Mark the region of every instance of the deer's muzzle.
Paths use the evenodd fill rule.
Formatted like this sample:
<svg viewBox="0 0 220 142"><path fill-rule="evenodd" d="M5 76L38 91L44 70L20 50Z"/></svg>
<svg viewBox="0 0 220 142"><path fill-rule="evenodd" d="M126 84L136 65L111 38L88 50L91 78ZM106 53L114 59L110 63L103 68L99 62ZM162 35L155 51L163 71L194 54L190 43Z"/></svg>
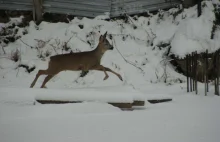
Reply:
<svg viewBox="0 0 220 142"><path fill-rule="evenodd" d="M113 50L114 48L115 47L111 46L110 50Z"/></svg>

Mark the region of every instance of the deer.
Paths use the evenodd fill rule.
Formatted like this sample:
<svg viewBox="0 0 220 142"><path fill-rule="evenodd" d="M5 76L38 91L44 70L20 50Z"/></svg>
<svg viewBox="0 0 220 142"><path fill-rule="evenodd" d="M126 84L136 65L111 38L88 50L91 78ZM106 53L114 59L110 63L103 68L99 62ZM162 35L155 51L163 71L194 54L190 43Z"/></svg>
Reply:
<svg viewBox="0 0 220 142"><path fill-rule="evenodd" d="M100 35L99 40L99 42L96 48L90 51L77 52L73 52L64 54L60 54L56 55L50 57L50 60L48 64L48 68L45 70L39 70L29 88L33 88L38 79L41 75L47 75L44 80L40 88L46 88L46 83L56 75L62 71L67 71L65 70L74 71L87 71L92 70L103 71L105 75L104 80L108 79L109 75L108 76L107 71L112 73L116 75L122 82L123 80L120 74L114 71L109 68L102 65L101 64L101 60L105 52L109 50L113 50L114 48L109 42L106 38L107 32L107 30L104 35Z"/></svg>

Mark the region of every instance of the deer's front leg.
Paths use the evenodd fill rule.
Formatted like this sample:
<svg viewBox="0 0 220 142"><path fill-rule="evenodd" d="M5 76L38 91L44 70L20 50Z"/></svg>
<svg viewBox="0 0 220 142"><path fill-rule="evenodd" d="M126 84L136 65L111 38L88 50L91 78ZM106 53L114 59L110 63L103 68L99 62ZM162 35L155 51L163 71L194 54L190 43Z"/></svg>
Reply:
<svg viewBox="0 0 220 142"><path fill-rule="evenodd" d="M120 74L118 73L117 73L109 68L105 67L105 70L110 72L116 75L117 77L118 75L118 77L122 82L123 80Z"/></svg>
<svg viewBox="0 0 220 142"><path fill-rule="evenodd" d="M100 65L96 65L98 66L95 66L91 69L94 70L100 70L104 71L105 75L104 79L103 80L109 79L107 78L109 77L104 66Z"/></svg>
<svg viewBox="0 0 220 142"><path fill-rule="evenodd" d="M122 81L123 81L122 76L118 73L117 73L109 68L103 66L101 67L104 67L105 72L106 71L108 71L116 75L117 77L118 75L118 78ZM103 71L103 69L98 68L94 68L94 70ZM106 80L108 78L108 74L107 76Z"/></svg>

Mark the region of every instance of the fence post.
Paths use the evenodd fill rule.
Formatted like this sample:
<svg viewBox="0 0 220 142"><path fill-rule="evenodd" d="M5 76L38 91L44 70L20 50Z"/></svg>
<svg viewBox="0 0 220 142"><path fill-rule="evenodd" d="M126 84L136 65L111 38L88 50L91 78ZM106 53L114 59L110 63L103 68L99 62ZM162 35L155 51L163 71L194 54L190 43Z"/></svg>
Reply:
<svg viewBox="0 0 220 142"><path fill-rule="evenodd" d="M189 77L190 75L189 80L190 88L190 92L192 92L192 65L191 67L192 59L191 54L189 54Z"/></svg>
<svg viewBox="0 0 220 142"><path fill-rule="evenodd" d="M195 52L193 52L192 55L192 63L193 77L193 91L195 91Z"/></svg>
<svg viewBox="0 0 220 142"><path fill-rule="evenodd" d="M198 94L198 89L197 78L198 80L197 75L197 62L198 56L196 51L195 54L195 86L196 94Z"/></svg>
<svg viewBox="0 0 220 142"><path fill-rule="evenodd" d="M42 2L43 4L43 0L33 0L33 16L34 22L35 20L37 24L41 22L42 18L43 8Z"/></svg>
<svg viewBox="0 0 220 142"><path fill-rule="evenodd" d="M217 59L216 63L217 65L216 64L217 69L216 74L217 80L216 78L217 83L216 81L216 86L217 94L215 95L219 95L219 57L220 49L219 51L218 49L217 54L216 60Z"/></svg>
<svg viewBox="0 0 220 142"><path fill-rule="evenodd" d="M209 58L208 55L208 50L206 50L206 82L207 88L207 92L209 92L209 88L208 84L209 80L208 75L209 71L208 73L209 69L208 71L209 66L208 59Z"/></svg>
<svg viewBox="0 0 220 142"><path fill-rule="evenodd" d="M186 55L186 69L187 83L187 92L189 92L189 55Z"/></svg>
<svg viewBox="0 0 220 142"><path fill-rule="evenodd" d="M206 74L207 70L206 71L207 66L206 61L206 52L202 55L204 55L204 69L203 67L204 73L204 82L205 92L205 96L207 96L207 87L206 82L207 78Z"/></svg>

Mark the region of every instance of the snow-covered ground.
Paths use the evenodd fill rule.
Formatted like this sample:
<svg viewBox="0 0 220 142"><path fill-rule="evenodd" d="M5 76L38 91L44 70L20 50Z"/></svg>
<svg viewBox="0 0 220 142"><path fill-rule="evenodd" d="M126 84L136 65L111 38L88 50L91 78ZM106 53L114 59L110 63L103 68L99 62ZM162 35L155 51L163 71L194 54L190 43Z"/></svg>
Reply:
<svg viewBox="0 0 220 142"><path fill-rule="evenodd" d="M170 52L182 58L186 54L195 51L202 52L208 49L211 53L219 48L220 34L220 29L216 29L214 39L210 39L213 23L215 17L213 12L214 8L212 2L208 1L203 3L203 11L202 16L197 17L196 6L185 10L177 15L179 9L174 8L167 11L161 11L157 14L149 17L129 17L127 22L120 20L105 21L98 18L92 19L85 18L81 19L76 18L68 23L53 23L43 22L38 26L31 21L29 27L19 28L17 35L23 36L14 42L4 47L6 54L0 48L0 142L58 142L62 141L69 142L78 141L76 142L94 141L99 142L103 141L108 142L118 141L123 142L141 141L162 142L219 142L220 140L220 97L214 95L214 87L210 84L211 87L208 96L204 96L204 85L199 83L199 94L189 93L186 92L186 78L182 75L176 72L173 67L169 64L166 54L169 48L169 43L172 47ZM115 42L113 51L107 51L102 59L102 65L110 68L122 75L123 81L119 80L114 74L109 73L109 78L104 81L104 72L90 71L84 78L80 77L80 72L65 71L58 74L46 85L48 89L39 89L40 86L45 76L40 77L33 89L29 87L39 69L46 69L49 60L49 56L65 53L92 50L97 46L100 34L104 34L108 30L110 44ZM114 102L116 98L122 101L130 101L129 97L142 94L146 103L144 107L136 108L132 111L123 111L104 102L110 99ZM73 96L81 99L85 97L86 101L82 103L55 105L56 104L43 105L35 102L36 95L43 97L43 93L46 96L54 96L63 98L62 96ZM172 98L173 101L160 104L149 104L147 100L156 98ZM0 30L13 23L18 24L22 17L11 19L11 22L4 24L0 24ZM17 63L11 60L11 55L18 50L21 56ZM18 68L19 63L30 67L28 68L37 67L34 71L29 73L22 67ZM136 65L138 68L124 61L120 53L130 62ZM63 50L66 41L67 43L67 50ZM160 46L163 44L168 44L168 46ZM96 102L91 99L97 98ZM27 34L23 35L24 30Z"/></svg>
<svg viewBox="0 0 220 142"><path fill-rule="evenodd" d="M119 141L124 142L142 141L165 142L208 142L206 141L217 142L220 140L219 132L220 134L220 108L220 97L212 95L213 89L211 91L209 96L204 96L203 93L199 95L194 95L194 93L187 94L186 91L185 85L163 86L165 85L150 85L141 86L143 92L148 96L148 94L169 94L169 96L173 98L172 102L157 104L152 104L146 103L145 109L137 109L133 111L121 111L120 109L104 103L94 102L87 102L76 104L70 104L56 105L52 104L48 105L43 105L39 104L33 105L34 99L34 95L31 94L31 90L25 90L29 93L19 94L22 89L5 89L5 92L1 92L0 103L0 140L3 142L46 142L50 141L54 142L58 142L62 141L69 142L75 141L80 142L90 141L107 142ZM117 90L121 88L121 86L115 87L102 88L103 94L110 89L111 90ZM202 93L202 85L201 87L199 91ZM50 91L48 88L48 94Z"/></svg>

